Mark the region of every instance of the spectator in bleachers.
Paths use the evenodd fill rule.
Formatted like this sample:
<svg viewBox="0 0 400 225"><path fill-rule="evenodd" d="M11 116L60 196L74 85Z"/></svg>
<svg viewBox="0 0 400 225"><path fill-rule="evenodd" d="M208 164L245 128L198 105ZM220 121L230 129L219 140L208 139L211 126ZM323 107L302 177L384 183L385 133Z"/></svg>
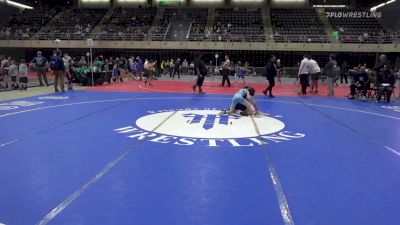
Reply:
<svg viewBox="0 0 400 225"><path fill-rule="evenodd" d="M339 42L340 40L340 35L339 31L335 30L333 30L332 33L332 38L334 42Z"/></svg>

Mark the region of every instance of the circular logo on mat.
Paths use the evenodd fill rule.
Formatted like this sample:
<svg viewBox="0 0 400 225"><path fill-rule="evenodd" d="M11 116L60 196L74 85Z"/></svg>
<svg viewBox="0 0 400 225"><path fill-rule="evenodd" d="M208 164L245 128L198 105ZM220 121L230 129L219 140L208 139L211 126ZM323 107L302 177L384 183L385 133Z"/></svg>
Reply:
<svg viewBox="0 0 400 225"><path fill-rule="evenodd" d="M150 131L155 130L156 133L179 137L223 139L230 138L244 138L270 134L278 132L284 129L285 125L283 122L274 118L263 115L254 117L254 122L251 116L225 115L219 116L219 110L182 110L184 111L168 112L155 113L139 118L136 122L136 126L143 130Z"/></svg>

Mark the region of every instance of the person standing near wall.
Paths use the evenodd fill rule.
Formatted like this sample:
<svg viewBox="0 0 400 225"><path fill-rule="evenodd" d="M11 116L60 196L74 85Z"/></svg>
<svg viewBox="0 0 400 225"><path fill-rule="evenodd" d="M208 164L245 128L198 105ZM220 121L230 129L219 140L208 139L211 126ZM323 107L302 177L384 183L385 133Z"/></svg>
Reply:
<svg viewBox="0 0 400 225"><path fill-rule="evenodd" d="M28 67L25 62L25 59L21 59L18 70L19 76L20 89L21 91L24 90L26 91L27 90L28 78Z"/></svg>
<svg viewBox="0 0 400 225"><path fill-rule="evenodd" d="M321 74L321 70L318 64L314 59L310 59L309 62L310 62L310 66L311 82L312 82L311 85L310 92L313 93L318 93L318 81Z"/></svg>
<svg viewBox="0 0 400 225"><path fill-rule="evenodd" d="M327 78L328 91L328 95L326 96L334 96L334 86L335 78L337 74L337 71L340 71L340 69L337 65L336 57L334 54L330 54L329 57L329 61L326 65L324 69L324 73L326 74Z"/></svg>
<svg viewBox="0 0 400 225"><path fill-rule="evenodd" d="M277 59L276 62L277 78L278 83L281 84L282 82L282 80L281 79L284 73L284 66L282 64L280 59Z"/></svg>
<svg viewBox="0 0 400 225"><path fill-rule="evenodd" d="M205 92L203 92L202 88L205 76L207 75L207 72L208 70L205 63L204 62L201 58L203 56L199 55L195 58L194 66L195 68L194 74L195 72L196 78L196 83L192 88L195 93L197 86L199 89L199 94L205 94Z"/></svg>
<svg viewBox="0 0 400 225"><path fill-rule="evenodd" d="M41 51L37 51L37 56L33 58L33 59L31 62L33 65L37 73L37 76L39 80L39 84L40 86L44 86L42 79L43 79L46 86L50 86L49 85L47 77L47 72L48 60L43 56Z"/></svg>
<svg viewBox="0 0 400 225"><path fill-rule="evenodd" d="M178 74L178 79L180 79L180 77L181 63L179 57L175 62L174 65L174 69L172 78L174 79L175 78L175 74Z"/></svg>
<svg viewBox="0 0 400 225"><path fill-rule="evenodd" d="M60 86L61 92L63 92L65 91L64 86L65 72L65 68L63 58L61 57L61 53L62 54L60 50L56 50L50 61L50 67L53 72L54 76L54 84L55 92L59 92L60 91L58 88L58 83Z"/></svg>
<svg viewBox="0 0 400 225"><path fill-rule="evenodd" d="M0 56L0 61L1 59L0 66L0 72L2 76L5 83L5 89L8 89L8 83L11 83L10 78L8 75L9 65L10 67L10 62L11 58L9 56L8 58L3 55L4 56Z"/></svg>
<svg viewBox="0 0 400 225"><path fill-rule="evenodd" d="M72 85L72 69L73 61L71 57L70 57L68 53L64 53L63 59L65 71L65 77L67 78L68 84L68 90L73 90ZM104 66L104 61L103 64Z"/></svg>
<svg viewBox="0 0 400 225"><path fill-rule="evenodd" d="M270 58L269 62L267 63L265 75L269 83L269 85L263 92L266 97L268 91L269 93L268 97L272 98L276 97L272 94L272 89L275 85L275 77L277 76L276 63L276 58L273 54Z"/></svg>
<svg viewBox="0 0 400 225"><path fill-rule="evenodd" d="M310 57L308 54L304 54L303 59L300 64L298 75L300 80L301 88L301 92L298 93L301 94L306 94L307 86L309 85L308 80L310 78L308 78L310 71Z"/></svg>

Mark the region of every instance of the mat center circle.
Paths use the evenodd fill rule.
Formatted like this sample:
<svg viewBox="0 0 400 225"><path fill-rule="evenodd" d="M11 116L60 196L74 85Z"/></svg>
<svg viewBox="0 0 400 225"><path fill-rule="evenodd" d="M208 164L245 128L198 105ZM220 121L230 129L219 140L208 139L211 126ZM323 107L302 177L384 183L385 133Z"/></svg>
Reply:
<svg viewBox="0 0 400 225"><path fill-rule="evenodd" d="M136 121L136 125L140 128L147 131L151 131L160 124L164 123L157 129L156 133L158 133L172 136L198 138L237 138L256 137L258 135L251 117L240 116L236 115L226 116L218 116L219 110L181 110L183 111L178 111L170 118L166 120L173 112L164 112L147 115L140 118ZM255 117L255 121L261 135L265 135L278 132L284 129L285 125L282 121L268 116L263 115Z"/></svg>

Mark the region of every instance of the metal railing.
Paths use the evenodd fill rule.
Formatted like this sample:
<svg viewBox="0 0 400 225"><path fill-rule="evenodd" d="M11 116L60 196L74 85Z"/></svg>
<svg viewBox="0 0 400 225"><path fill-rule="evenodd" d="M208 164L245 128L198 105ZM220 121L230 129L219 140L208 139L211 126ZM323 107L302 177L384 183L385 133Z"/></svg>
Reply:
<svg viewBox="0 0 400 225"><path fill-rule="evenodd" d="M273 43L337 43L370 44L375 44L400 43L400 35L396 36L370 36L366 37L362 36L356 36L346 35L336 39L326 35L275 35L253 34L234 34L224 35L212 34L208 35L202 34L196 34L182 35L180 38L180 34L175 35L163 33L120 33L82 33L78 34L62 33L53 33L15 34L0 34L0 40L54 40L58 39L63 40L83 40L87 39L111 41L178 41L203 42L250 42Z"/></svg>

